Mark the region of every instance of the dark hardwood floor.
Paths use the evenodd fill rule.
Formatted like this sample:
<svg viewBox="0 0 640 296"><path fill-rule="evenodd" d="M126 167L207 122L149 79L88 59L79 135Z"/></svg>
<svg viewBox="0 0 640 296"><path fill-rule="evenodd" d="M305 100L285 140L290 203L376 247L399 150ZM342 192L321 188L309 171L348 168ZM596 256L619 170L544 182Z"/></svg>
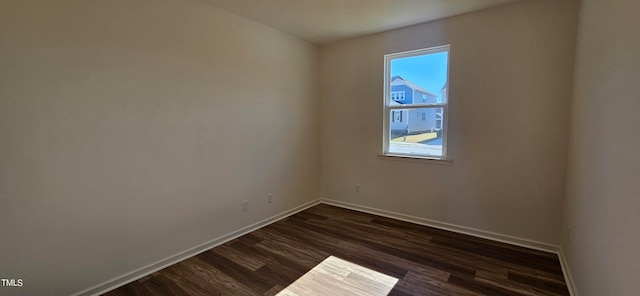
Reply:
<svg viewBox="0 0 640 296"><path fill-rule="evenodd" d="M354 211L326 205L318 205L210 250L105 294L110 296L127 295L360 295L569 295L558 258L555 254L543 252Z"/></svg>

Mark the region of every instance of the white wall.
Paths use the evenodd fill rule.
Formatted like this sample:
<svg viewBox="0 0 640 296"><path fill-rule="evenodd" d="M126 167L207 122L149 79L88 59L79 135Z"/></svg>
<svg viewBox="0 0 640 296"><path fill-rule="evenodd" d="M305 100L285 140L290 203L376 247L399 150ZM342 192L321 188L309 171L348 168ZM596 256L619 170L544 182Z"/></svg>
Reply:
<svg viewBox="0 0 640 296"><path fill-rule="evenodd" d="M569 155L567 197L565 208L562 246L580 295L638 295L640 290L640 184L640 115L640 85L638 81L640 70L640 38L640 21L640 2L633 0L618 0L612 1L584 0L581 5L580 24L575 73L574 98L572 104L571 137ZM570 236L566 231L569 226L571 230Z"/></svg>
<svg viewBox="0 0 640 296"><path fill-rule="evenodd" d="M568 133L568 122L577 22L577 1L546 0L542 1L525 1L451 18L328 45L321 47L321 97L322 193L323 197L518 237L553 244L559 244ZM449 132L449 152L454 161L451 166L378 159L382 144L383 54L451 44ZM360 193L354 193L354 183L361 184Z"/></svg>
<svg viewBox="0 0 640 296"><path fill-rule="evenodd" d="M316 46L197 1L174 0L47 1L11 0L0 2L0 196L0 278L23 278L23 288L0 287L1 295L65 295L79 291L319 197L319 154L318 51ZM241 203L245 199L250 200L249 212L241 213ZM274 204L266 205L266 193L274 193Z"/></svg>

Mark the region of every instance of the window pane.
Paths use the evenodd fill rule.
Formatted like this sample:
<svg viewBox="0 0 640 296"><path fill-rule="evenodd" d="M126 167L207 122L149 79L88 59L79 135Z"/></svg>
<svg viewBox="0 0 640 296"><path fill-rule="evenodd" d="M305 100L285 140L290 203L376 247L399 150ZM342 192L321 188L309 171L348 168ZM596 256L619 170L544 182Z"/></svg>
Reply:
<svg viewBox="0 0 640 296"><path fill-rule="evenodd" d="M428 156L443 156L443 141L442 137L444 123L443 108L419 108L417 109L397 109L390 111L390 115L394 120L390 120L389 129L390 140L389 145L389 153L406 154L412 154Z"/></svg>
<svg viewBox="0 0 640 296"><path fill-rule="evenodd" d="M446 97L448 64L448 51L403 58L398 58L391 60L390 65L391 74L389 96L391 105L403 104L404 105L432 103L446 103Z"/></svg>

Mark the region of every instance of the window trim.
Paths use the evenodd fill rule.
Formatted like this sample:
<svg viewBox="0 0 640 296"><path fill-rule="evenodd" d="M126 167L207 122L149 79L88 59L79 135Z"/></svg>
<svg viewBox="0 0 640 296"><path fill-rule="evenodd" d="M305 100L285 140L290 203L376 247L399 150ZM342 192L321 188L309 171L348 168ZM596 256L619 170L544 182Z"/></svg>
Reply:
<svg viewBox="0 0 640 296"><path fill-rule="evenodd" d="M448 154L448 106L450 102L448 89L446 93L446 98L441 99L445 103L430 103L403 105L391 105L391 62L394 59L411 57L421 55L433 54L443 52L447 52L447 74L446 81L449 82L450 68L450 60L451 54L450 45L445 45L420 49L388 54L384 55L383 115L383 141L381 156L388 156L396 159L401 158L411 158L423 160L426 159L433 161L443 161L450 164L452 160ZM428 108L441 107L444 118L442 121L442 156L415 154L389 153L390 137L390 111L398 109L416 109L421 108L428 107Z"/></svg>
<svg viewBox="0 0 640 296"><path fill-rule="evenodd" d="M439 158L420 156L415 155L393 154L379 154L378 157L379 159L384 160L398 161L411 162L425 163L443 165L452 165L454 159L450 158Z"/></svg>

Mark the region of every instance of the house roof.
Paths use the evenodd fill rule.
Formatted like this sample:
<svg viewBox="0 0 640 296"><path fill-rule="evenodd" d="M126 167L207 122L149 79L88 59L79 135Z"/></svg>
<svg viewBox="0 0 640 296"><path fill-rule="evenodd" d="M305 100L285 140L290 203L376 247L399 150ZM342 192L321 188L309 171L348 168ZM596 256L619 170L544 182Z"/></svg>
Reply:
<svg viewBox="0 0 640 296"><path fill-rule="evenodd" d="M393 76L392 79L391 85L406 85L412 89L420 91L432 96L436 97L438 96L434 94L415 84L407 80L400 76Z"/></svg>

